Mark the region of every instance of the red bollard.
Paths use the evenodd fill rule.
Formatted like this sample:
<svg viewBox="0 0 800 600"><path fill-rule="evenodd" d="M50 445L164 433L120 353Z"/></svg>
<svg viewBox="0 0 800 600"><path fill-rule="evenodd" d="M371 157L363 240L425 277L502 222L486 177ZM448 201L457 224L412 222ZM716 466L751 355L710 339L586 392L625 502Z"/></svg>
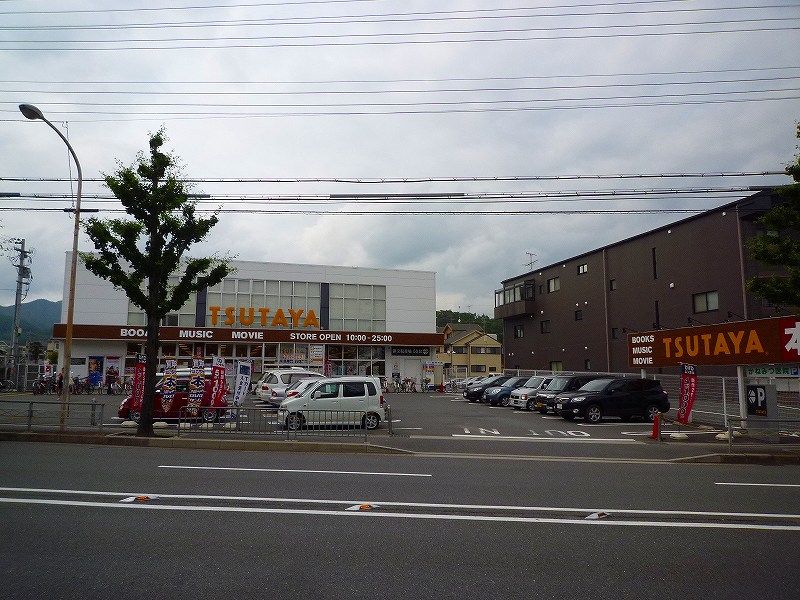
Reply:
<svg viewBox="0 0 800 600"><path fill-rule="evenodd" d="M660 427L661 413L657 413L654 419L653 424L653 430L650 439L656 440L660 440Z"/></svg>

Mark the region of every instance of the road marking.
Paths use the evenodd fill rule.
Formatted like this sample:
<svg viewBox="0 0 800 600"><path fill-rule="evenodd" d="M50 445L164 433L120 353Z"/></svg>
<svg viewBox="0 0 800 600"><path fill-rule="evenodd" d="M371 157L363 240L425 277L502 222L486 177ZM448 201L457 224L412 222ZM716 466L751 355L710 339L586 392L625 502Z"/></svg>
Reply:
<svg viewBox="0 0 800 600"><path fill-rule="evenodd" d="M492 440L521 441L555 442L578 443L639 443L638 441L630 438L556 438L542 437L520 436L482 435L472 434L451 434L451 437L469 439Z"/></svg>
<svg viewBox="0 0 800 600"><path fill-rule="evenodd" d="M488 515L431 514L388 512L369 510L330 510L225 506L186 506L140 503L118 503L22 498L0 498L0 503L67 506L93 508L107 508L199 512L312 515L323 516L352 516L413 519L418 520L436 520L552 524L678 528L800 531L800 525L780 525L733 523L677 521L640 521L588 520L584 518L523 517ZM370 503L371 506L380 506L380 503ZM797 518L798 514L790 517Z"/></svg>
<svg viewBox="0 0 800 600"><path fill-rule="evenodd" d="M339 471L317 470L285 469L255 468L229 467L197 466L171 465L159 465L158 468L175 469L198 470L236 471L247 472L262 472L285 473L299 473L361 475L382 476L424 477L432 477L432 474L410 473L373 472Z"/></svg>
<svg viewBox="0 0 800 600"><path fill-rule="evenodd" d="M661 435L668 435L674 433L679 433L687 435L703 435L723 433L723 430L692 431L668 430L661 430ZM653 434L647 431L637 432L633 432L624 431L620 432L621 435L638 436L650 436ZM652 428L652 425L649 426Z"/></svg>
<svg viewBox="0 0 800 600"><path fill-rule="evenodd" d="M421 430L424 428L420 427L393 427L393 430Z"/></svg>
<svg viewBox="0 0 800 600"><path fill-rule="evenodd" d="M734 486L766 487L783 487L800 488L800 484L792 484L770 483L749 483L727 482L715 482L715 485Z"/></svg>

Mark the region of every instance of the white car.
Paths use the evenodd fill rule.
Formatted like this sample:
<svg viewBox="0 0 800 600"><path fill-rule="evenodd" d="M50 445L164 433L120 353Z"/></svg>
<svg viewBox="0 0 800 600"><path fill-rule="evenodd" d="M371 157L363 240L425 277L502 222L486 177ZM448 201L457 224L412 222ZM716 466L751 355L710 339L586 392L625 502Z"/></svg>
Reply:
<svg viewBox="0 0 800 600"><path fill-rule="evenodd" d="M266 371L256 385L255 392L261 401L269 403L278 407L285 396L286 389L293 383L302 379L311 378L320 378L324 377L320 373L303 369L296 369L286 369Z"/></svg>
<svg viewBox="0 0 800 600"><path fill-rule="evenodd" d="M376 429L382 420L386 420L386 406L378 377L346 376L333 378L322 378L310 385L300 394L284 399L280 404L279 418L288 429L295 430L307 426L360 426L369 430Z"/></svg>
<svg viewBox="0 0 800 600"><path fill-rule="evenodd" d="M534 398L536 397L537 391L543 388L552 380L552 376L532 376L523 386L512 391L510 397L509 406L512 406L515 410L519 409L532 410Z"/></svg>

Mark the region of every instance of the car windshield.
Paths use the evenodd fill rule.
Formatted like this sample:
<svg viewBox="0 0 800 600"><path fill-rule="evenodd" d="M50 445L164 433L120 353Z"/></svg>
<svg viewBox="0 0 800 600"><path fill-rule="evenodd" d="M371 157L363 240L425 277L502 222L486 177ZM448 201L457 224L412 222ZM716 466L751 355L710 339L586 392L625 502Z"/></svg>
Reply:
<svg viewBox="0 0 800 600"><path fill-rule="evenodd" d="M546 389L549 391L562 391L567 385L569 378L564 378L556 377L548 384Z"/></svg>
<svg viewBox="0 0 800 600"><path fill-rule="evenodd" d="M523 387L528 388L539 388L544 380L544 378L539 376L535 376L528 379L525 383Z"/></svg>
<svg viewBox="0 0 800 600"><path fill-rule="evenodd" d="M599 391L605 388L609 383L613 381L612 379L595 379L584 384L578 391Z"/></svg>
<svg viewBox="0 0 800 600"><path fill-rule="evenodd" d="M474 385L483 385L487 384L494 385L499 385L506 379L502 376L492 376L477 383Z"/></svg>

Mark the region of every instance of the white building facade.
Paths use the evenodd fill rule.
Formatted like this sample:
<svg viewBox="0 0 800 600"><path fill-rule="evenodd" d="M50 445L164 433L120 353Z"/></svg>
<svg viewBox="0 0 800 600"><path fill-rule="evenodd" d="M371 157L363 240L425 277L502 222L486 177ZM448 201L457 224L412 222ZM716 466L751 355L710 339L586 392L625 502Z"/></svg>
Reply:
<svg viewBox="0 0 800 600"><path fill-rule="evenodd" d="M193 295L180 310L161 321L159 363L161 368L165 356L177 356L178 366L188 366L192 356L205 357L209 367L212 356L223 356L230 373L235 359L252 361L254 376L271 368L301 367L333 375L355 374L407 378L421 382L427 365L434 360L436 349L442 342L442 335L435 332L435 272L241 261L230 262L235 272L218 284ZM70 371L74 376L102 379L110 368L128 376L132 375L136 354L144 352L145 314L129 301L125 293L87 271L79 260L76 282L72 353ZM54 337L63 348L67 316L68 279L65 275L62 321L54 327ZM65 274L69 273L71 254L67 253Z"/></svg>

